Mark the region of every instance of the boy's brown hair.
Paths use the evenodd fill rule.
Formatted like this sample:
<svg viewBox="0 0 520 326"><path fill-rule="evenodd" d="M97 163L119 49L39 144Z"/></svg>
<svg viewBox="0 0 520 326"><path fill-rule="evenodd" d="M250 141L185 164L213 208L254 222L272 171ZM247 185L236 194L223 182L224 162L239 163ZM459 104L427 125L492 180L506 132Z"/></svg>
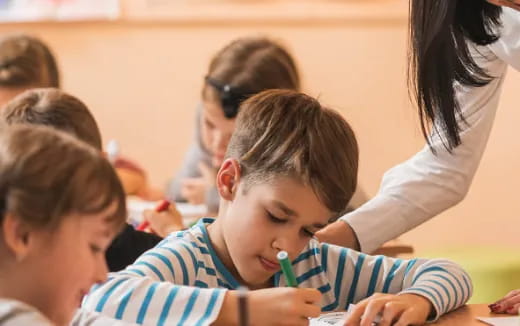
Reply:
<svg viewBox="0 0 520 326"><path fill-rule="evenodd" d="M115 230L119 230L125 222L126 216L125 194L118 178L110 163L103 157L100 151L68 134L47 127L24 124L14 124L10 126L2 125L0 132L0 221L7 212L16 216L32 227L39 228L55 229L63 218L71 214L94 214L102 212L115 203L116 207L115 212L110 218Z"/></svg>
<svg viewBox="0 0 520 326"><path fill-rule="evenodd" d="M349 124L336 112L323 106L315 99L307 95L289 90L268 90L254 96L243 103L237 118L236 128L228 146L226 157L238 159L241 167L241 175L247 183L266 182L277 176L285 176L297 179L304 184L311 186L320 201L330 210L339 216L344 212L356 188L358 164L358 148L354 133Z"/></svg>
<svg viewBox="0 0 520 326"><path fill-rule="evenodd" d="M227 118L234 118L238 112L238 104L252 95L268 89L285 89L300 90L300 79L296 63L288 51L281 45L267 38L248 37L236 39L219 51L211 61L206 77L206 82L202 92L202 97L206 99L220 100Z"/></svg>
<svg viewBox="0 0 520 326"><path fill-rule="evenodd" d="M51 88L45 89L34 89L26 91L16 97L5 105L0 111L0 118L8 124L19 123L25 123L42 125L46 125L73 135L97 149L102 151L102 144L101 135L97 123L85 104L78 99L60 90Z"/></svg>
<svg viewBox="0 0 520 326"><path fill-rule="evenodd" d="M54 57L47 45L37 38L21 34L9 35L0 39L0 86L7 87L60 87L59 71Z"/></svg>

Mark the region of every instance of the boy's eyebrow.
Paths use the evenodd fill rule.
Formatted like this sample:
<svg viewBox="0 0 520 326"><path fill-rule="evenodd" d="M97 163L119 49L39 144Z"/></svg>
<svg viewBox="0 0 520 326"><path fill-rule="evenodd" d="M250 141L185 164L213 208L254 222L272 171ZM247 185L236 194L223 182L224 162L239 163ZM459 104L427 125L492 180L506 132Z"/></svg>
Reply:
<svg viewBox="0 0 520 326"><path fill-rule="evenodd" d="M290 216L295 217L299 217L299 215L293 210L289 208L281 202L276 200L274 200L274 204L287 215ZM319 229L325 228L328 225L326 224L319 223L316 223L312 224L312 227Z"/></svg>
<svg viewBox="0 0 520 326"><path fill-rule="evenodd" d="M326 224L316 223L312 225L314 227L318 229L321 229L326 227L327 226Z"/></svg>
<svg viewBox="0 0 520 326"><path fill-rule="evenodd" d="M273 202L278 208L284 212L284 214L288 215L289 216L298 217L298 214L293 210L289 208L281 202L276 200L273 201Z"/></svg>

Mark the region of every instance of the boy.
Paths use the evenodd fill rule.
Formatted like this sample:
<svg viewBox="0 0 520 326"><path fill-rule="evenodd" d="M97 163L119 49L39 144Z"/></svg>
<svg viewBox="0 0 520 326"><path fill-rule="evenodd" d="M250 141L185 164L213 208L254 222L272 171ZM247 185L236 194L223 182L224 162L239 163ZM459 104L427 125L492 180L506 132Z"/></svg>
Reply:
<svg viewBox="0 0 520 326"><path fill-rule="evenodd" d="M171 235L125 270L111 275L109 281L92 291L83 307L120 319L146 325L237 325L237 307L236 288L242 284L252 290L248 295L251 323L265 325L308 325L308 317L316 317L323 311L346 310L350 303L359 303L347 323L351 325L370 325L377 313L382 312L383 322L398 321L403 325L424 323L458 307L466 302L472 290L469 278L456 264L442 260L408 260L392 259L381 256L372 257L348 249L321 243L314 239L314 234L344 212L356 187L358 159L358 149L354 134L347 122L337 113L320 105L315 99L297 92L285 90L270 90L254 96L243 104L223 163L216 177L216 183L221 199L218 219L205 219L191 229ZM288 251L300 288L287 288L275 256L282 250Z"/></svg>

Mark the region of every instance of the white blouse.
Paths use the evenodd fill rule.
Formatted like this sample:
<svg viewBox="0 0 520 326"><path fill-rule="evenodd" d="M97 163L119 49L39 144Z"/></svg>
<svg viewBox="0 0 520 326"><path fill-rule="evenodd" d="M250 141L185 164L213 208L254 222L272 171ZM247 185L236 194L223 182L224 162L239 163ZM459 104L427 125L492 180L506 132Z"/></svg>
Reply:
<svg viewBox="0 0 520 326"><path fill-rule="evenodd" d="M378 194L358 209L340 218L351 226L357 235L363 252L372 252L385 242L392 239L417 226L461 201L467 193L486 146L494 120L507 67L511 66L520 71L520 12L509 8L504 8L501 18L500 40L488 46L473 46L472 53L476 63L496 78L485 87L466 87L456 84L456 94L464 117L469 124L466 126L462 123L461 144L450 153L445 148L440 138L432 133L430 137L431 143L437 154L434 154L427 146L408 160L394 167L385 173Z"/></svg>

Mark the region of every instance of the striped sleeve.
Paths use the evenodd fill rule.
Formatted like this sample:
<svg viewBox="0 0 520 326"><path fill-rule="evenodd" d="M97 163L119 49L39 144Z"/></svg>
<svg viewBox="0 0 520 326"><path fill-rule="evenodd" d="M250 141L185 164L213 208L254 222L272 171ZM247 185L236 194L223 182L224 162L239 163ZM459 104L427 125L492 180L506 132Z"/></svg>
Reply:
<svg viewBox="0 0 520 326"><path fill-rule="evenodd" d="M323 310L329 311L334 310L346 310L350 303L356 303L376 293L386 293L397 294L410 293L419 295L429 300L435 310L430 316L429 320L433 321L437 319L443 314L461 306L470 298L472 291L472 285L469 277L461 267L454 263L446 260L428 259L417 259L407 260L391 258L383 256L371 256L345 248L327 244L322 244L322 262L328 278L333 286L334 296L334 302L329 303Z"/></svg>
<svg viewBox="0 0 520 326"><path fill-rule="evenodd" d="M175 241L174 245L168 242L164 242L144 254L132 265L120 272L111 274L106 282L93 289L83 303L83 309L97 312L112 318L142 325L210 325L217 317L225 295L225 289L204 289L192 286L196 283L197 262L194 250L184 241Z"/></svg>

